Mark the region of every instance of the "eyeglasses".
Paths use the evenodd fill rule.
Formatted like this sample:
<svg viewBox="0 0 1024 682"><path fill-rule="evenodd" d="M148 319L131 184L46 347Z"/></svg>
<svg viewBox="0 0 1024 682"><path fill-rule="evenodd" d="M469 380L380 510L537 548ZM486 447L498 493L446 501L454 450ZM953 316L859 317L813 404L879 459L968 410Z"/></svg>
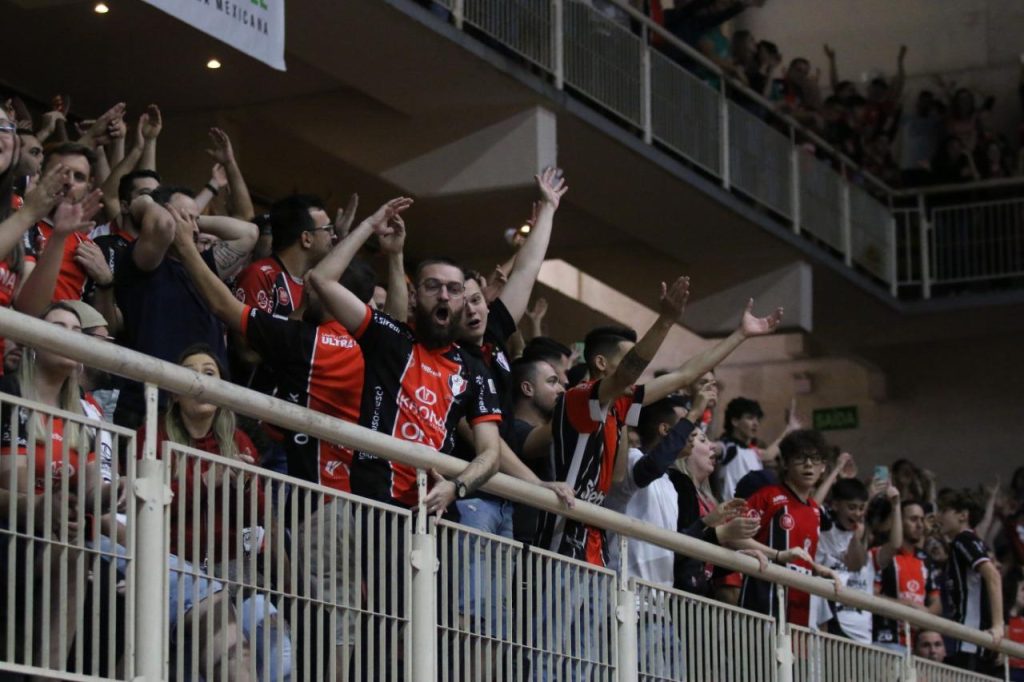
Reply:
<svg viewBox="0 0 1024 682"><path fill-rule="evenodd" d="M324 231L333 236L336 231L334 224L328 224L326 225L313 228L305 231L312 232Z"/></svg>
<svg viewBox="0 0 1024 682"><path fill-rule="evenodd" d="M446 289L450 297L457 298L463 296L465 292L465 287L464 283L454 281L448 282L443 282L431 278L423 281L419 286L429 295L436 295L440 293L442 289Z"/></svg>
<svg viewBox="0 0 1024 682"><path fill-rule="evenodd" d="M3 121L0 121L0 133L11 135L15 134L17 131L17 125L12 121L7 120Z"/></svg>
<svg viewBox="0 0 1024 682"><path fill-rule="evenodd" d="M816 453L811 454L802 454L794 455L791 459L791 463L798 464L809 463L812 465L819 465L824 463L825 459L820 455Z"/></svg>

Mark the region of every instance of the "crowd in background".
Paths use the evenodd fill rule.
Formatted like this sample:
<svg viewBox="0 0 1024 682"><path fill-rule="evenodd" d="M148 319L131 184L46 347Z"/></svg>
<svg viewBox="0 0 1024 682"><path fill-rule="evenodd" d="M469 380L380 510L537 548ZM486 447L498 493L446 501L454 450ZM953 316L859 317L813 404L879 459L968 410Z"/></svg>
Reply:
<svg viewBox="0 0 1024 682"><path fill-rule="evenodd" d="M546 337L546 303L532 294L567 184L561 170L548 169L536 176L537 196L525 230L511 234L509 260L486 277L438 254L405 273L406 218L415 230L413 199L399 197L366 211L355 196L331 218L324 201L306 194L283 197L258 214L228 134L210 129L211 176L198 192L158 172L156 150L165 121L154 104L131 119L121 103L92 120L75 120L61 98L36 114L14 97L0 115L0 304L63 327L279 397L284 400L461 458L466 468L454 478L434 473L424 504L429 512L599 566L618 566L617 545L600 529L503 500L478 490L497 470L548 488L569 508L580 498L752 556L949 617L1024 642L1024 469L986 491L944 489L927 471L904 459L869 475L791 412L783 432L766 436L759 427L764 414L754 397L738 397L721 406L714 368L749 338L772 334L782 320L781 308L759 318L750 302L733 334L680 365L639 383L651 360L685 310L690 281L682 276L651 295L659 317L648 331L601 325L581 340ZM161 395L160 438L407 509L419 504L414 473L409 467L293 432L238 420L230 411L189 396ZM833 81L834 94L821 102L806 60L794 60L778 79L779 52L738 31L728 50L735 74L870 166L872 141L898 132L901 81L873 81L863 98L851 83ZM7 340L0 390L74 413L142 429L145 405L141 386ZM984 651L919 633L908 643L898 624L790 589L787 604L789 621L817 628L981 670L996 664ZM633 576L771 614L779 609L769 584L634 541L622 569ZM89 453L55 447L67 456L54 471L0 476L4 492L31 506L46 502L39 482L65 467L88 480L89 497L116 498L117 473L134 454L107 447ZM59 443L80 441L58 418L36 425L14 408L0 420L0 453L14 468L27 467L33 429ZM210 559L190 537L219 506L196 503L172 533L172 563L201 567ZM941 126L974 150L986 140L980 116L959 93ZM361 593L323 564L301 569L314 594ZM205 469L172 485L174 495L208 503L225 482L205 478ZM111 517L85 531L114 544L124 535L123 523ZM195 608L210 608L221 588L215 581L196 591ZM694 27L691 20L685 38L702 49L721 41ZM25 520L2 517L4 530ZM315 545L322 534L302 526ZM266 614L268 605L242 606ZM317 514L341 513L326 504Z"/></svg>

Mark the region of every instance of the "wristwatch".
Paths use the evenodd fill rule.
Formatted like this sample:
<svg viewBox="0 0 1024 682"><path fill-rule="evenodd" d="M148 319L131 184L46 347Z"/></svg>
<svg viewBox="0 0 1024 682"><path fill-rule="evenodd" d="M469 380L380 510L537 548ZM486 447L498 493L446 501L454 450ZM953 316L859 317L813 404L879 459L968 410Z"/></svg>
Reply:
<svg viewBox="0 0 1024 682"><path fill-rule="evenodd" d="M456 499L463 499L467 496L469 491L467 485L462 481L456 478L451 481L455 484L456 490Z"/></svg>

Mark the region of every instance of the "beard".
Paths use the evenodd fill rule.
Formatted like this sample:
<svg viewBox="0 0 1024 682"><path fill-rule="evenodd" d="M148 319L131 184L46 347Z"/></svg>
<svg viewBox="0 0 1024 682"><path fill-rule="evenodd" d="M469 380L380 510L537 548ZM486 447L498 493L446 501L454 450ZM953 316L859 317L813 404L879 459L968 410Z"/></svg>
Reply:
<svg viewBox="0 0 1024 682"><path fill-rule="evenodd" d="M431 349L444 347L453 343L457 340L462 330L464 308L456 310L446 306L448 313L446 322L441 322L435 317L435 313L442 304L438 304L431 310L427 310L423 305L417 305L414 312L414 317L416 325L416 335L420 343Z"/></svg>

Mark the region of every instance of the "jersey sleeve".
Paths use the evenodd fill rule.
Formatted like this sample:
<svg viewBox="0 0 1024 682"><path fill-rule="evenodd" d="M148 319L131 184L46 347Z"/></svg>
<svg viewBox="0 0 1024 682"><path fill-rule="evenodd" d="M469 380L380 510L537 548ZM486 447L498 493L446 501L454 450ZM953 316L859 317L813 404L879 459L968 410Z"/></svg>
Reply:
<svg viewBox="0 0 1024 682"><path fill-rule="evenodd" d="M245 306L243 310L241 329L251 348L273 364L278 364L302 352L304 345L302 331L305 323L293 320L279 319L256 307Z"/></svg>
<svg viewBox="0 0 1024 682"><path fill-rule="evenodd" d="M267 313L271 313L273 309L273 300L272 295L273 281L259 264L254 263L245 268L237 277L234 288L234 295L239 301L248 306L254 306Z"/></svg>
<svg viewBox="0 0 1024 682"><path fill-rule="evenodd" d="M487 333L504 343L517 331L517 325L504 303L499 298L490 304L487 326Z"/></svg>
<svg viewBox="0 0 1024 682"><path fill-rule="evenodd" d="M968 562L972 569L976 569L981 564L990 560L987 547L983 541L974 534L965 532L957 535L952 544L952 551L958 554Z"/></svg>
<svg viewBox="0 0 1024 682"><path fill-rule="evenodd" d="M563 398L565 405L564 413L570 427L578 433L591 433L597 430L604 419L605 413L600 407L598 396L600 381L596 382L584 382L572 388L564 394Z"/></svg>
<svg viewBox="0 0 1024 682"><path fill-rule="evenodd" d="M761 531L763 531L770 525L771 521L772 499L775 494L775 488L772 486L766 486L757 491L747 499L747 504L748 510L757 513L760 524Z"/></svg>
<svg viewBox="0 0 1024 682"><path fill-rule="evenodd" d="M500 401L493 378L481 362L462 353L464 360L471 391L467 414L467 420L473 425L485 422L498 422L502 420Z"/></svg>
<svg viewBox="0 0 1024 682"><path fill-rule="evenodd" d="M39 231L38 226L34 225L25 232L22 238L22 244L24 251L24 257L26 262L35 263L39 253L38 243L39 235Z"/></svg>
<svg viewBox="0 0 1024 682"><path fill-rule="evenodd" d="M400 345L405 346L416 341L408 327L398 322L383 312L374 310L367 305L364 318L357 329L349 330L352 335L359 343L365 357L370 357L385 351L392 350Z"/></svg>

